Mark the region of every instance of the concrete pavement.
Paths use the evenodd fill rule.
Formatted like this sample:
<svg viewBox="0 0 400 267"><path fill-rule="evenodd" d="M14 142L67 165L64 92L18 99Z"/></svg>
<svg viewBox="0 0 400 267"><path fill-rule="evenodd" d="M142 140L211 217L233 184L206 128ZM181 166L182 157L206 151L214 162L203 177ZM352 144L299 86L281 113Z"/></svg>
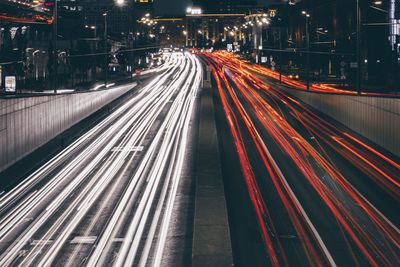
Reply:
<svg viewBox="0 0 400 267"><path fill-rule="evenodd" d="M230 233L228 219L221 166L214 110L214 106L211 88L203 88L201 95L200 120L198 146L196 168L197 168L196 181L195 211L192 258L192 266L233 266L233 262Z"/></svg>

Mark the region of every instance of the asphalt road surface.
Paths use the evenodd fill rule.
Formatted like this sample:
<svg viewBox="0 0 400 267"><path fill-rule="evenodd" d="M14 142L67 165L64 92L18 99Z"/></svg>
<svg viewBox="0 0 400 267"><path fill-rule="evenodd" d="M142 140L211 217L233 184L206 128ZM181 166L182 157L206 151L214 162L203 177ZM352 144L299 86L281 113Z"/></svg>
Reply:
<svg viewBox="0 0 400 267"><path fill-rule="evenodd" d="M201 85L202 67L197 58L191 54L176 53L165 55L166 63L157 70L158 74L129 100L11 190L0 196L0 266L148 266L173 265L176 245L184 246L185 240L173 240L174 232L180 239L178 226L186 227L177 219L176 206L188 207L188 194L180 190L191 190L190 183L181 180L190 175L190 152L187 147L192 143L191 136L198 91Z"/></svg>
<svg viewBox="0 0 400 267"><path fill-rule="evenodd" d="M215 100L217 104L217 114L224 175L235 261L236 266L397 266L400 258L399 206L400 194L400 167L398 158L376 148L373 144L286 94L275 84L254 74L260 72L258 68L241 61L229 54L219 53L206 53L202 56L212 66L215 79Z"/></svg>

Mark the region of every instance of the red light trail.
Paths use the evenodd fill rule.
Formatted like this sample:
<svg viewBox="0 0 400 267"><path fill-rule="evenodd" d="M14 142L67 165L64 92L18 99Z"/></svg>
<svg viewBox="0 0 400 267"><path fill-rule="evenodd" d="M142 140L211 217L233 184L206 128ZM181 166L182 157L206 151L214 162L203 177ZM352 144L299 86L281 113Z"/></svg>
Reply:
<svg viewBox="0 0 400 267"><path fill-rule="evenodd" d="M218 54L233 62L239 65L242 69L246 69L252 71L256 73L276 80L280 80L280 76L279 72L275 71L263 66L257 65L252 65L242 61L231 54L222 52ZM349 95L355 95L359 93L355 90L347 90L336 88L335 85L318 83L313 83L310 87L310 91L322 93L342 94ZM307 90L307 86L305 83L285 75L281 75L281 79L282 83L295 89L302 90ZM399 97L399 94L380 93L370 92L361 92L361 95L373 96L394 97Z"/></svg>
<svg viewBox="0 0 400 267"><path fill-rule="evenodd" d="M399 262L400 233L397 227L387 218L361 193L348 180L323 148L323 144L335 151L361 172L372 182L383 189L398 201L400 197L400 165L396 162L351 134L341 130L277 88L270 86L257 77L253 71L276 79L277 73L244 63L228 54L218 53L211 54L207 53L202 56L212 67L220 98L237 151L249 194L258 219L258 222L272 266L288 265L288 260L279 239L275 238L274 221L269 212L273 208L267 201L259 185L261 179L269 179L272 183L291 223L301 241L302 248L310 265L315 266L336 265L335 257L331 255L329 245L326 245L302 204L297 197L296 190L292 189L290 180L296 179L308 183L336 221L341 233L344 244L356 265L367 262L372 266L392 266ZM297 168L302 177L287 179L286 171L277 164L262 133L266 133L279 146L281 151ZM267 172L264 177L256 177L248 154L249 152L243 140L243 131L249 135ZM320 152L305 139L289 122L281 109L282 105L296 121L314 137ZM313 86L314 91L349 94L353 92L317 86ZM284 83L304 90L304 84L283 77ZM358 259L358 255L362 255L364 259Z"/></svg>

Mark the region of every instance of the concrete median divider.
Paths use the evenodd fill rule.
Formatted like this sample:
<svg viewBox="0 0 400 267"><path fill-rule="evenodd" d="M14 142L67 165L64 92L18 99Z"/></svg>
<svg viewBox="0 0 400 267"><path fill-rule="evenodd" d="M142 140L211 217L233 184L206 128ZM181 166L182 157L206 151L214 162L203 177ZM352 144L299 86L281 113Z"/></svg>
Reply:
<svg viewBox="0 0 400 267"><path fill-rule="evenodd" d="M200 118L196 166L196 178L195 209L193 238L192 261L192 267L209 266L228 267L233 266L233 259L230 234L223 180L220 160L219 155L217 131L214 110L214 106L211 88L203 88L201 93Z"/></svg>
<svg viewBox="0 0 400 267"><path fill-rule="evenodd" d="M27 97L20 97L0 99L0 172L4 170L16 162L45 144L74 125L78 123L92 114L131 90L134 85L131 84L103 90L53 95L46 95Z"/></svg>

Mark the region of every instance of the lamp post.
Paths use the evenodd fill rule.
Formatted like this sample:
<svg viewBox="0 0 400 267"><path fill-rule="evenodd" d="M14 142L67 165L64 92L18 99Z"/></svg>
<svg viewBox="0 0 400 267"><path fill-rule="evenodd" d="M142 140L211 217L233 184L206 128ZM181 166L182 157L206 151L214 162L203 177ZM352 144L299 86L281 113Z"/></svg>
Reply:
<svg viewBox="0 0 400 267"><path fill-rule="evenodd" d="M97 27L95 26L90 26L90 29L93 30L94 36L95 39L97 36Z"/></svg>
<svg viewBox="0 0 400 267"><path fill-rule="evenodd" d="M281 84L282 82L282 72L283 66L282 68L283 64L282 65L283 61L283 55L282 51L283 47L282 42L282 29L280 26L279 31L279 64L280 62L279 67L280 67L279 72L279 80Z"/></svg>
<svg viewBox="0 0 400 267"><path fill-rule="evenodd" d="M310 41L309 26L309 22L310 14L305 11L302 11L302 13L305 17L306 23L305 27L306 31L307 52L307 61L306 72L307 86L307 90L310 90Z"/></svg>
<svg viewBox="0 0 400 267"><path fill-rule="evenodd" d="M105 86L107 89L108 77L108 44L107 40L108 30L107 31L108 26L107 19L108 14L106 11L104 14L103 12L104 20L104 45L105 63Z"/></svg>
<svg viewBox="0 0 400 267"><path fill-rule="evenodd" d="M186 16L186 20L185 24L186 22L185 31L184 29L183 33L185 36L185 42L187 48L189 45L189 38L188 34L189 30L189 20Z"/></svg>
<svg viewBox="0 0 400 267"><path fill-rule="evenodd" d="M107 89L108 81L108 19L107 19L109 11L105 11L103 14L104 20L104 45L105 63L105 86ZM115 0L115 5L122 7L125 5L125 0Z"/></svg>
<svg viewBox="0 0 400 267"><path fill-rule="evenodd" d="M361 31L361 19L360 4L359 0L356 0L356 6L357 10L356 11L357 22L356 30L357 34L356 35L356 54L357 58L356 85L357 92L360 94L361 92L361 35L360 37Z"/></svg>
<svg viewBox="0 0 400 267"><path fill-rule="evenodd" d="M33 65L35 69L35 79L37 82L38 78L38 70L37 61L35 59L35 55L39 52L41 51L39 50L37 50L32 53Z"/></svg>
<svg viewBox="0 0 400 267"><path fill-rule="evenodd" d="M57 85L58 65L58 45L57 41L58 37L58 0L54 0L53 17L53 57L54 63L53 68L54 66L53 80L54 92L56 95L58 85Z"/></svg>

